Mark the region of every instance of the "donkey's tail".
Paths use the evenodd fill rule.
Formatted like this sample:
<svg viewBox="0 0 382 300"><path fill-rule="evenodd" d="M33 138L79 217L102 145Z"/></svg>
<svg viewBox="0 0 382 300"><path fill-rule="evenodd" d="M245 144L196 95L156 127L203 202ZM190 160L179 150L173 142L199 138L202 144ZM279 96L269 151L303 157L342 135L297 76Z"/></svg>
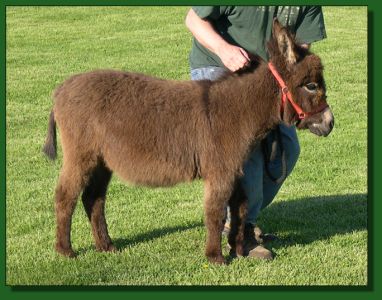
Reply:
<svg viewBox="0 0 382 300"><path fill-rule="evenodd" d="M50 114L48 127L48 131L45 143L43 148L42 151L52 160L56 159L57 155L57 147L56 128L56 124L53 109Z"/></svg>

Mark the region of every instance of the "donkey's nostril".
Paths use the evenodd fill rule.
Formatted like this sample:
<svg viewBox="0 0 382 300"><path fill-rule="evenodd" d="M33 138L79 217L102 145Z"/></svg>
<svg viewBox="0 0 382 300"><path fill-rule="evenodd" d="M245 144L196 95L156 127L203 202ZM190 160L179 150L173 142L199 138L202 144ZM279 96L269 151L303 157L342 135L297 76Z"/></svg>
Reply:
<svg viewBox="0 0 382 300"><path fill-rule="evenodd" d="M334 126L334 119L332 119L329 124L331 130Z"/></svg>

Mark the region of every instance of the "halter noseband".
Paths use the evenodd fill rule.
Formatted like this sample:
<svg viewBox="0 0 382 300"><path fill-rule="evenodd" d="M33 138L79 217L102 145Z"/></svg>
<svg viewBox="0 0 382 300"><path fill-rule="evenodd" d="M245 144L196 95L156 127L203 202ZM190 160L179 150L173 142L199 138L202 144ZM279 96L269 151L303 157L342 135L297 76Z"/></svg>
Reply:
<svg viewBox="0 0 382 300"><path fill-rule="evenodd" d="M308 117L321 112L326 108L328 107L328 103L323 103L323 104L319 106L317 110L310 112L304 112L300 106L293 100L292 95L289 90L285 83L271 62L270 63L269 61L268 66L271 72L280 86L281 90L281 110L283 111L286 103L288 100L296 112L300 121Z"/></svg>

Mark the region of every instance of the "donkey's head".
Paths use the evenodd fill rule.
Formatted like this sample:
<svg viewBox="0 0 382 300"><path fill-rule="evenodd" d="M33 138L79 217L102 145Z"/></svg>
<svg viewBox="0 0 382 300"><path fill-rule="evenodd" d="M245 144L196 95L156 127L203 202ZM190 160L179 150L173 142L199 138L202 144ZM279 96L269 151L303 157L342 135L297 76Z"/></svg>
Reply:
<svg viewBox="0 0 382 300"><path fill-rule="evenodd" d="M311 53L306 49L296 44L294 38L286 28L281 26L279 22L275 18L273 25L272 38L268 44L268 48L270 56L270 62L269 66L280 88L282 95L282 120L289 125L296 124L298 129L304 129L309 128L312 133L321 136L327 136L332 130L334 123L334 117L326 101L326 89L323 74L323 67L319 57Z"/></svg>

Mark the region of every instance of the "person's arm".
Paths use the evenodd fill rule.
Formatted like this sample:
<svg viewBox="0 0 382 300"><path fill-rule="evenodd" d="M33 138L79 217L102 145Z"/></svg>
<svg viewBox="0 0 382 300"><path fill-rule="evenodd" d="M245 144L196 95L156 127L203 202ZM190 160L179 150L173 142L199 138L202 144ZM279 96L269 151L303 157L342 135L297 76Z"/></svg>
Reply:
<svg viewBox="0 0 382 300"><path fill-rule="evenodd" d="M220 58L222 62L230 71L234 72L244 67L248 64L250 60L248 55L246 51L242 48L232 45L228 43L216 32L211 23L207 20L202 19L195 13L193 9L190 9L186 17L185 23L187 27L198 41L202 45L215 54Z"/></svg>

